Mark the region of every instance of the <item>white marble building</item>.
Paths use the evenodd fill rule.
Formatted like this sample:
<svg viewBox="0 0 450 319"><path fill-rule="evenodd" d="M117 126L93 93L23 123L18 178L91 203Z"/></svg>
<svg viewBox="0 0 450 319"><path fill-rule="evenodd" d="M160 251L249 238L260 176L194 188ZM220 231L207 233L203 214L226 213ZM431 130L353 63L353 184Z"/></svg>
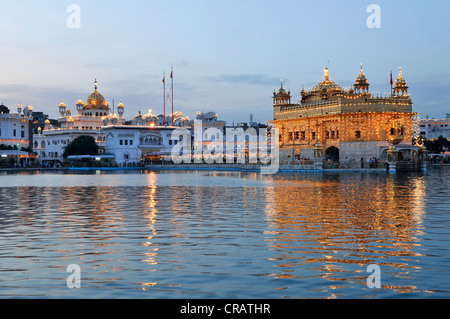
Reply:
<svg viewBox="0 0 450 319"><path fill-rule="evenodd" d="M447 114L446 119L429 119L429 118L419 121L420 131L420 135L424 138L433 140L439 138L439 136L443 136L445 138L450 139L450 114Z"/></svg>
<svg viewBox="0 0 450 319"><path fill-rule="evenodd" d="M19 149L32 147L32 119L33 106L27 106L24 108L19 104L17 108L18 113L10 113L9 108L2 104L0 106L0 145L10 146L15 147L18 151Z"/></svg>
<svg viewBox="0 0 450 319"><path fill-rule="evenodd" d="M65 147L77 137L85 135L92 136L96 141L99 146L100 153L104 153L105 145L105 137L104 133L100 128L105 125L120 125L125 122L124 113L124 105L121 103L117 105L117 114L110 111L110 103L105 101L105 98L97 91L98 84L95 80L94 87L94 91L87 99L86 103L80 99L76 103L76 109L77 115L73 115L69 107L62 101L58 108L60 115L58 118L59 127L53 127L47 119L44 130L40 130L34 136L33 149L38 154L40 163L46 162L51 163L63 162L63 155Z"/></svg>
<svg viewBox="0 0 450 319"><path fill-rule="evenodd" d="M130 164L136 164L151 158L170 158L170 154L173 146L179 141L172 141L172 133L175 127L169 126L132 125L111 125L102 127L105 137L105 154L114 155L116 163L120 166L126 166Z"/></svg>

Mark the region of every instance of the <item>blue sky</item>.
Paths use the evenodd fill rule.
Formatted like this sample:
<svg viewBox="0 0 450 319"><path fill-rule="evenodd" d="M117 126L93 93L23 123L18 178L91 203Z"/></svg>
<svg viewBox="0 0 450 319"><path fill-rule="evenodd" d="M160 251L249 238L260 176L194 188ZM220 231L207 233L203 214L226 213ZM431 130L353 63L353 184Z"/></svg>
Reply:
<svg viewBox="0 0 450 319"><path fill-rule="evenodd" d="M373 93L384 94L390 92L389 77L391 70L395 79L401 66L414 103L414 111L440 119L450 112L450 75L449 70L450 32L449 12L450 4L449 0L419 1L336 0L312 1L251 1L247 0L209 1L81 1L0 1L0 101L14 110L18 103L34 105L35 110L47 113L56 119L61 98L74 111L78 98L85 100L93 90L93 81L97 78L100 91L108 101L125 104L125 117L130 118L149 109L158 114L163 113L162 78L164 71L169 81L170 67L174 66L174 108L193 118L197 111L213 111L229 123L247 121L252 113L257 122L272 120L272 92L278 88L283 77L285 89L290 89L295 101L299 99L302 85L308 88L322 80L324 68L329 65L331 78L344 87L352 85L362 63ZM365 22L370 14L366 9L372 2L381 8L381 29L370 29ZM66 21L70 14L66 10L70 4L76 4L81 8L80 28L68 29Z"/></svg>

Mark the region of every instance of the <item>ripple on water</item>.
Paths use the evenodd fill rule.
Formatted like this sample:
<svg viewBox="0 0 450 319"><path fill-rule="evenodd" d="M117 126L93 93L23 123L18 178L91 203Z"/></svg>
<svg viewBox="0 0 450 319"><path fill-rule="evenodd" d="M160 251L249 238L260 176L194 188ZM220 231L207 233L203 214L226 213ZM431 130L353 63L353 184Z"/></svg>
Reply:
<svg viewBox="0 0 450 319"><path fill-rule="evenodd" d="M425 174L281 174L266 176L255 173L179 172L162 172L82 174L29 174L0 176L0 297L135 298L308 298L449 297L446 281L448 270L449 249L447 244L449 223L447 204L450 192L446 182L450 176L450 169L431 169ZM82 289L78 291L66 289L67 267L71 264L79 264L82 270ZM382 289L372 290L367 287L367 267L372 263L381 267Z"/></svg>

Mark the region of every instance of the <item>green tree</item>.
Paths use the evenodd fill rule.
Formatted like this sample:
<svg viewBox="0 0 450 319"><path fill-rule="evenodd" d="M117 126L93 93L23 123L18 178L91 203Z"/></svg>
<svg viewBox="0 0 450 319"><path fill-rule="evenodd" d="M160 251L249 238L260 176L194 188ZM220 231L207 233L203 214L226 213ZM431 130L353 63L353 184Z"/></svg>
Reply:
<svg viewBox="0 0 450 319"><path fill-rule="evenodd" d="M426 140L425 139L424 144L428 151L435 154L439 154L450 150L450 141L442 136L439 136L438 139L434 140Z"/></svg>
<svg viewBox="0 0 450 319"><path fill-rule="evenodd" d="M63 156L66 160L68 156L81 155L99 155L99 147L92 136L83 135L76 138L70 143L66 147L64 151Z"/></svg>

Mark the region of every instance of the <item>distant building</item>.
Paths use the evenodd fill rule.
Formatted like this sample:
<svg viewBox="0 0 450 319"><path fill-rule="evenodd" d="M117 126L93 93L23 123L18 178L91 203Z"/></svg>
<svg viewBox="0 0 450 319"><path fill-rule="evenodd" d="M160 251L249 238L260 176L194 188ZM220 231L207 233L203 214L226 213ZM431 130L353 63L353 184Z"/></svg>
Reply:
<svg viewBox="0 0 450 319"><path fill-rule="evenodd" d="M37 134L45 129L45 127L47 119L49 120L51 125L55 128L59 128L59 123L57 120L53 119L49 119L48 115L43 113L44 112L34 112L32 113L33 123L33 134Z"/></svg>
<svg viewBox="0 0 450 319"><path fill-rule="evenodd" d="M450 114L446 114L446 119L431 119L427 118L419 121L420 133L421 137L431 140L437 139L441 136L448 139L450 138Z"/></svg>
<svg viewBox="0 0 450 319"><path fill-rule="evenodd" d="M368 161L372 156L382 160L386 159L386 152L392 144L396 144L400 158L413 158L417 153L417 147L412 145L412 118L415 114L412 109L412 102L408 93L408 88L402 75L401 68L392 90L392 96L387 97L375 96L369 92L369 84L361 66L360 72L353 87L346 90L330 79L328 67L325 71L325 76L324 80L308 91L301 89L301 100L297 103L291 103L291 93L283 88L283 83L278 91L273 93L274 126L279 129L280 154L292 154L302 158L322 158L342 161L349 159Z"/></svg>
<svg viewBox="0 0 450 319"><path fill-rule="evenodd" d="M165 157L170 157L170 152L173 146L177 142L171 140L172 133L175 127L169 126L137 125L111 125L102 127L105 137L105 153L109 155L114 155L115 163L121 166L126 166L130 164L137 164L143 161L149 161L153 159L161 159Z"/></svg>
<svg viewBox="0 0 450 319"><path fill-rule="evenodd" d="M33 137L32 130L32 117L33 107L27 105L24 109L19 103L16 114L10 113L10 109L2 103L0 106L0 145L10 146L17 150L32 148Z"/></svg>
<svg viewBox="0 0 450 319"><path fill-rule="evenodd" d="M133 117L129 123L128 122L125 124L134 125L140 125L149 126L151 125L156 126L176 126L180 127L189 126L191 122L187 116L183 116L182 112L174 112L173 117L173 125L172 124L172 114L164 119L164 115L160 114L158 116L152 113L152 110L149 110L147 114L143 115L139 112L138 116Z"/></svg>

